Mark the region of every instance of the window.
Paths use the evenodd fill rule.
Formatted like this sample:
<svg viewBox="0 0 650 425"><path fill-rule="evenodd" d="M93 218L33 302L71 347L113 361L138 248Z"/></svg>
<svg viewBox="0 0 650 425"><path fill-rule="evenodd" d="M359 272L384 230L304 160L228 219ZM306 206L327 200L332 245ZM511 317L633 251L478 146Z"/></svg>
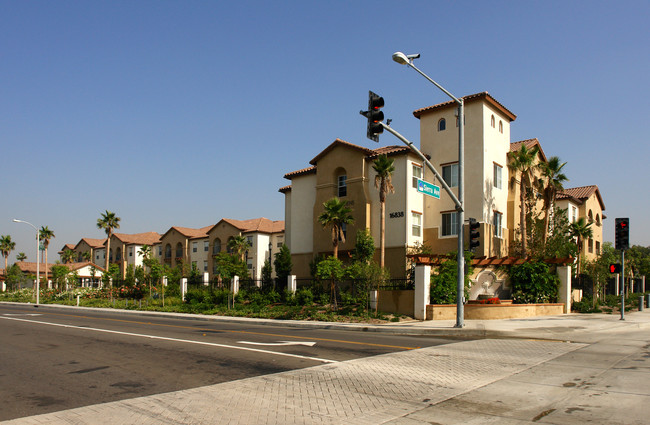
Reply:
<svg viewBox="0 0 650 425"><path fill-rule="evenodd" d="M601 251L600 253L601 249L600 251L601 245L600 247L600 242L596 241L596 254L599 255L600 255Z"/></svg>
<svg viewBox="0 0 650 425"><path fill-rule="evenodd" d="M165 257L166 259L170 259L172 256L172 249L170 244L167 244L165 248Z"/></svg>
<svg viewBox="0 0 650 425"><path fill-rule="evenodd" d="M198 251L198 244L197 242L193 242L192 248L192 252L195 253Z"/></svg>
<svg viewBox="0 0 650 425"><path fill-rule="evenodd" d="M132 257L133 255L133 248L131 248L133 247L129 248L129 257Z"/></svg>
<svg viewBox="0 0 650 425"><path fill-rule="evenodd" d="M493 218L494 236L500 238L502 237L502 213L498 212L495 211L494 214Z"/></svg>
<svg viewBox="0 0 650 425"><path fill-rule="evenodd" d="M181 258L183 255L183 248L181 243L178 243L176 247L176 258Z"/></svg>
<svg viewBox="0 0 650 425"><path fill-rule="evenodd" d="M247 236L247 241L250 247L254 246L253 245L253 236Z"/></svg>
<svg viewBox="0 0 650 425"><path fill-rule="evenodd" d="M449 187L458 187L458 163L453 164L445 165L442 166L442 175L444 180Z"/></svg>
<svg viewBox="0 0 650 425"><path fill-rule="evenodd" d="M500 119L499 124L499 132L502 133L503 133L503 123Z"/></svg>
<svg viewBox="0 0 650 425"><path fill-rule="evenodd" d="M502 189L502 167L494 162L494 170L493 183L495 188Z"/></svg>
<svg viewBox="0 0 650 425"><path fill-rule="evenodd" d="M589 253L593 253L594 251L594 242L592 238L589 238L588 241L588 245Z"/></svg>
<svg viewBox="0 0 650 425"><path fill-rule="evenodd" d="M491 127L494 128L495 128L495 117L493 114L491 117Z"/></svg>
<svg viewBox="0 0 650 425"><path fill-rule="evenodd" d="M577 209L574 205L572 208L572 214L571 221L574 222L577 220Z"/></svg>
<svg viewBox="0 0 650 425"><path fill-rule="evenodd" d="M347 176L345 175L341 175L339 176L338 177L338 197L345 197L347 194Z"/></svg>
<svg viewBox="0 0 650 425"><path fill-rule="evenodd" d="M441 236L445 237L446 236L452 236L457 235L458 226L457 222L458 220L458 216L456 212L449 213L442 213L442 229Z"/></svg>
<svg viewBox="0 0 650 425"><path fill-rule="evenodd" d="M438 125L438 131L442 131L446 130L446 120L443 118L439 120Z"/></svg>
<svg viewBox="0 0 650 425"><path fill-rule="evenodd" d="M417 212L412 212L412 236L419 237L422 235L422 214Z"/></svg>
<svg viewBox="0 0 650 425"><path fill-rule="evenodd" d="M208 271L208 261L205 261L204 259L203 266L203 271L206 272Z"/></svg>
<svg viewBox="0 0 650 425"><path fill-rule="evenodd" d="M221 252L221 240L218 238L214 240L213 245L213 254L215 254L215 255Z"/></svg>
<svg viewBox="0 0 650 425"><path fill-rule="evenodd" d="M412 166L412 175L413 173L412 182L412 186L413 188L417 188L417 181L418 179L422 179L422 168L423 167L418 164L413 163Z"/></svg>
<svg viewBox="0 0 650 425"><path fill-rule="evenodd" d="M162 246L161 246L159 247L158 248L158 256L162 256Z"/></svg>
<svg viewBox="0 0 650 425"><path fill-rule="evenodd" d="M204 252L208 252L209 250L209 241L204 241Z"/></svg>

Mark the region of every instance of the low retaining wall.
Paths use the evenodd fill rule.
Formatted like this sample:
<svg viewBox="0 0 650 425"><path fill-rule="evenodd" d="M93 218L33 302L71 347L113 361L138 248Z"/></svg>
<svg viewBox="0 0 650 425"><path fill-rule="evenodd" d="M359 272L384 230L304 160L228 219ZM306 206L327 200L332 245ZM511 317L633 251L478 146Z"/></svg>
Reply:
<svg viewBox="0 0 650 425"><path fill-rule="evenodd" d="M506 319L532 317L538 316L561 315L564 313L564 303L548 303L546 304L466 304L464 307L464 319L471 320L483 320ZM449 305L428 305L426 319L429 320L452 320L456 319L456 304Z"/></svg>
<svg viewBox="0 0 650 425"><path fill-rule="evenodd" d="M401 314L413 317L414 307L414 290L391 290L387 291L379 290L379 300L378 309L383 312Z"/></svg>

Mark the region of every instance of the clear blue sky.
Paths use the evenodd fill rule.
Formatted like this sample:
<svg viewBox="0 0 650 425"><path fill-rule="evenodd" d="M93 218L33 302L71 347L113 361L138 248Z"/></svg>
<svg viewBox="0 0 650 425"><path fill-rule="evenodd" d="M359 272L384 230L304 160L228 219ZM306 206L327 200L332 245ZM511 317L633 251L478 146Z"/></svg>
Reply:
<svg viewBox="0 0 650 425"><path fill-rule="evenodd" d="M386 100L385 114L393 120L392 126L414 142L419 140L419 123L411 111L447 100L445 95L413 71L390 60L392 52L422 53L417 65L458 97L486 90L518 116L512 127L512 141L538 137L547 155L556 155L568 163L569 187L598 184L606 204L605 239L612 241L614 217L630 217L631 243L650 246L648 179L650 116L650 3L646 1L546 1L542 2L412 1L326 1L238 2L192 1L0 1L0 235L10 234L17 243L16 251L34 259L33 229L10 221L15 217L55 230L50 259L66 243L76 243L83 237L104 237L95 224L102 211L111 210L122 218L120 232L166 231L172 225L199 227L213 224L223 217L284 219L284 199L277 189L289 183L282 175L302 167L337 137L372 149L378 146L365 138L365 120L357 113L366 106L368 89L381 94ZM400 143L387 133L380 138L380 146Z"/></svg>

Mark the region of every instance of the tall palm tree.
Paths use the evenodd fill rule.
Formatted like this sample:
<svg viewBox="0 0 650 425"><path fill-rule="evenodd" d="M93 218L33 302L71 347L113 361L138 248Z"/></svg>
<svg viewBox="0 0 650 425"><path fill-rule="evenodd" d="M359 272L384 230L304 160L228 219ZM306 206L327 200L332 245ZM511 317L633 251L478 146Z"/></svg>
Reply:
<svg viewBox="0 0 650 425"><path fill-rule="evenodd" d="M151 254L151 246L144 244L146 245L142 245L138 252L142 257L143 266L144 265L146 265L147 261L149 258Z"/></svg>
<svg viewBox="0 0 650 425"><path fill-rule="evenodd" d="M11 251L15 250L15 242L11 240L11 235L6 235L0 236L0 252L4 258L4 262L5 266L4 269L6 275L8 264L8 257Z"/></svg>
<svg viewBox="0 0 650 425"><path fill-rule="evenodd" d="M27 259L27 255L23 252L19 252L16 257L17 261L21 261L21 262L26 260Z"/></svg>
<svg viewBox="0 0 650 425"><path fill-rule="evenodd" d="M45 253L45 282L47 285L48 279L48 266L47 268L48 260L48 251L49 243L51 239L55 238L55 233L46 226L42 226L39 232L39 237L42 242Z"/></svg>
<svg viewBox="0 0 650 425"><path fill-rule="evenodd" d="M119 229L120 226L119 223L121 219L117 217L115 213L107 211L106 209L105 213L101 213L101 217L97 221L97 228L104 230L107 236L105 259L105 269L107 273L109 270L110 246L110 240L114 229Z"/></svg>
<svg viewBox="0 0 650 425"><path fill-rule="evenodd" d="M375 187L379 190L380 208L380 267L384 269L385 259L385 207L386 197L388 193L394 193L394 188L392 182L392 175L395 170L394 159L390 159L385 155L380 155L373 163L373 168L377 174L375 177Z"/></svg>
<svg viewBox="0 0 650 425"><path fill-rule="evenodd" d="M568 179L566 175L561 170L566 164L566 162L560 164L560 160L556 155L548 159L548 162L540 163L541 177L538 181L538 187L543 197L545 214L544 219L544 226L543 243L546 244L549 231L549 225L551 212L554 205L557 193L563 190L563 185Z"/></svg>
<svg viewBox="0 0 650 425"><path fill-rule="evenodd" d="M347 206L347 202L342 201L337 197L335 197L330 199L323 204L324 210L318 217L319 223L325 228L331 228L332 241L333 247L333 256L338 259L338 251L339 241L345 244L345 235L343 231L343 226L354 222L354 219L351 214L353 210Z"/></svg>
<svg viewBox="0 0 650 425"><path fill-rule="evenodd" d="M246 237L241 235L237 235L228 241L228 248L244 262L245 260L245 253L251 246Z"/></svg>
<svg viewBox="0 0 650 425"><path fill-rule="evenodd" d="M510 160L508 166L509 169L512 174L511 185L519 184L520 196L520 223L522 242L522 255L527 256L527 232L526 219L527 215L526 198L527 191L532 187L534 176L534 172L536 165L536 160L538 152L538 146L534 146L532 149L528 149L525 144L522 144L519 150L509 153ZM519 179L517 182L517 174L519 174Z"/></svg>
<svg viewBox="0 0 650 425"><path fill-rule="evenodd" d="M583 240L593 237L593 231L590 227L592 223L588 223L585 217L579 217L575 222L571 223L570 227L572 236L577 238L578 254L578 275L580 275L580 258L582 253L583 247Z"/></svg>

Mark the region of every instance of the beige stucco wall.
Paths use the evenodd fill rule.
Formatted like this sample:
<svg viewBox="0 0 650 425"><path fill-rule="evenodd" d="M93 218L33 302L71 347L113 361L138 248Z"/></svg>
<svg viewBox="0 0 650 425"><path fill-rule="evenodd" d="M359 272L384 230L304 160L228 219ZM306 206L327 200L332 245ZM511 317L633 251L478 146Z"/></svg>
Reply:
<svg viewBox="0 0 650 425"><path fill-rule="evenodd" d="M314 216L316 197L316 173L293 177L291 184L291 191L286 193L285 212L285 225L286 243L293 255L297 254L312 253L314 245L314 234L315 220Z"/></svg>

